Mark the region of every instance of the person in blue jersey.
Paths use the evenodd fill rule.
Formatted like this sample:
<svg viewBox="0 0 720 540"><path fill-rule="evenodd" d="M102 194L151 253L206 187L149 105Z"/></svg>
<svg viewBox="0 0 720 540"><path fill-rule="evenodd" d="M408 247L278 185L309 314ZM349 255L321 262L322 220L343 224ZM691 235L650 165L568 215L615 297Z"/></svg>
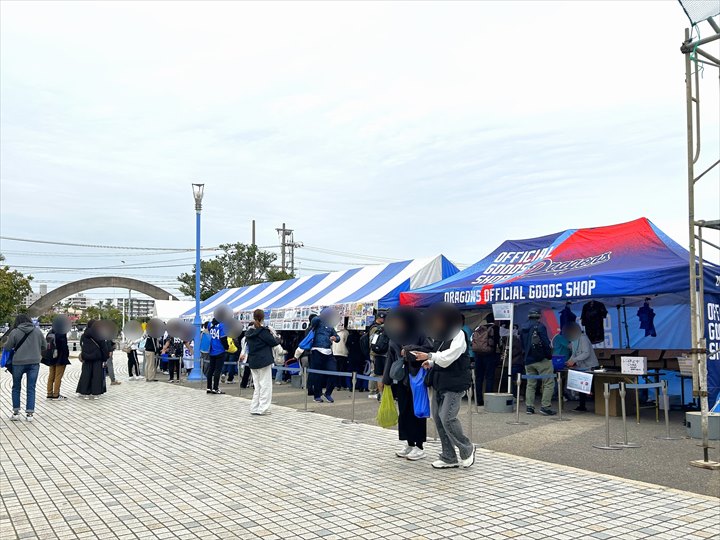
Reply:
<svg viewBox="0 0 720 540"><path fill-rule="evenodd" d="M213 319L208 328L211 340L208 360L209 362L207 372L207 394L225 394L219 388L220 379L229 346L224 324L216 319Z"/></svg>

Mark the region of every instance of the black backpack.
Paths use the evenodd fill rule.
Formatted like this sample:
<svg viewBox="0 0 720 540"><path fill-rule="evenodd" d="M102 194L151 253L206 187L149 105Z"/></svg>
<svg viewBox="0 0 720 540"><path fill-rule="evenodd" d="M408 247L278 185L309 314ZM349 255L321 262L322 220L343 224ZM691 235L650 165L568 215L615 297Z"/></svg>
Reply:
<svg viewBox="0 0 720 540"><path fill-rule="evenodd" d="M57 359L58 353L54 334L50 333L46 337L46 341L47 345L42 357L41 362L45 365L53 365L55 360Z"/></svg>
<svg viewBox="0 0 720 540"><path fill-rule="evenodd" d="M370 351L369 332L364 332L359 340L359 347L362 354L365 359L369 358Z"/></svg>
<svg viewBox="0 0 720 540"><path fill-rule="evenodd" d="M528 355L534 360L539 361L550 358L551 356L550 352L547 347L543 342L538 330L538 326L534 326L531 331L530 339L530 343Z"/></svg>
<svg viewBox="0 0 720 540"><path fill-rule="evenodd" d="M383 328L381 326L374 334L370 344L371 351L377 355L386 355L388 351L390 341L388 337L385 333Z"/></svg>

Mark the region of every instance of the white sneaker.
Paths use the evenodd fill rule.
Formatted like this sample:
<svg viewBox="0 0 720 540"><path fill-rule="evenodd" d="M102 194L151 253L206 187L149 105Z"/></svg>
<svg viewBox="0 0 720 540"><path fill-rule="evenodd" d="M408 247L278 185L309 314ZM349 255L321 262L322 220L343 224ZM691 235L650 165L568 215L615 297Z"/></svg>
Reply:
<svg viewBox="0 0 720 540"><path fill-rule="evenodd" d="M371 393L368 395L368 399L377 399L378 395L377 393Z"/></svg>
<svg viewBox="0 0 720 540"><path fill-rule="evenodd" d="M410 454L413 449L414 451L414 447L409 447L411 446L407 445L403 449L396 452L396 456L401 458L405 458Z"/></svg>
<svg viewBox="0 0 720 540"><path fill-rule="evenodd" d="M89 400L90 398L90 396L88 395L84 395L83 398L85 400Z"/></svg>
<svg viewBox="0 0 720 540"><path fill-rule="evenodd" d="M26 421L29 422L33 422L34 420L33 414L27 414L26 417Z"/></svg>
<svg viewBox="0 0 720 540"><path fill-rule="evenodd" d="M460 460L460 464L462 468L468 468L474 464L475 460L476 449L474 445L473 444L473 449L471 455L467 458L463 460Z"/></svg>
<svg viewBox="0 0 720 540"><path fill-rule="evenodd" d="M19 412L14 412L11 417L10 420L13 421L18 422L16 421L21 421L21 416Z"/></svg>
<svg viewBox="0 0 720 540"><path fill-rule="evenodd" d="M459 467L459 463L448 463L441 460L437 460L432 463L432 467L436 469L457 468Z"/></svg>
<svg viewBox="0 0 720 540"><path fill-rule="evenodd" d="M411 461L416 461L422 459L426 457L425 451L421 449L416 447L413 447L412 449L406 457L406 459L407 459Z"/></svg>

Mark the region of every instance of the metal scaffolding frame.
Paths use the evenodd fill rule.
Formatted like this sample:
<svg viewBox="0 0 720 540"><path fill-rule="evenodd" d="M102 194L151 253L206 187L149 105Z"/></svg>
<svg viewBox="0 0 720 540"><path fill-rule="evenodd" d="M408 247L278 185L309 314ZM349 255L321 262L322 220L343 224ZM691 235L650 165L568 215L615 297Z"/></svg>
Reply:
<svg viewBox="0 0 720 540"><path fill-rule="evenodd" d="M720 247L703 238L703 229L720 229L720 219L706 220L695 218L695 184L705 176L705 181L714 176L706 177L708 173L719 167L720 159L715 160L712 165L696 176L695 167L701 154L700 70L702 66L716 68L720 77L720 60L700 47L720 39L720 28L711 16L704 20L712 30L713 34L705 38L693 40L691 30L685 28L685 39L680 50L685 56L688 180L689 274L690 284L691 338L691 355L693 371L693 396L699 399L701 411L701 420L703 459L691 461L691 465L708 469L719 469L720 463L709 461L708 426L708 414L707 345L705 333L704 292L704 270L703 245L716 249ZM716 177L720 183L720 174ZM701 23L693 23L697 27Z"/></svg>

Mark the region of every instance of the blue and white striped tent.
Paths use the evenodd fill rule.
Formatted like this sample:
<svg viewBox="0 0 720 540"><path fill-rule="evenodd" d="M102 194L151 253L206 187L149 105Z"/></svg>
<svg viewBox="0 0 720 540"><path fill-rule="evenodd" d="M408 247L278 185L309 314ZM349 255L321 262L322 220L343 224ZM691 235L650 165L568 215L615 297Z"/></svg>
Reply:
<svg viewBox="0 0 720 540"><path fill-rule="evenodd" d="M228 305L235 313L248 312L258 309L266 310L320 306L330 306L354 303L371 303L381 308L389 308L399 305L399 293L431 284L451 276L458 272L458 268L444 256L440 255L433 258L417 259L364 267L291 279L284 281L262 283L250 286L223 290L201 303L201 319L206 320L211 318L214 311L219 305ZM183 314L183 318L192 319L196 313L194 308Z"/></svg>

